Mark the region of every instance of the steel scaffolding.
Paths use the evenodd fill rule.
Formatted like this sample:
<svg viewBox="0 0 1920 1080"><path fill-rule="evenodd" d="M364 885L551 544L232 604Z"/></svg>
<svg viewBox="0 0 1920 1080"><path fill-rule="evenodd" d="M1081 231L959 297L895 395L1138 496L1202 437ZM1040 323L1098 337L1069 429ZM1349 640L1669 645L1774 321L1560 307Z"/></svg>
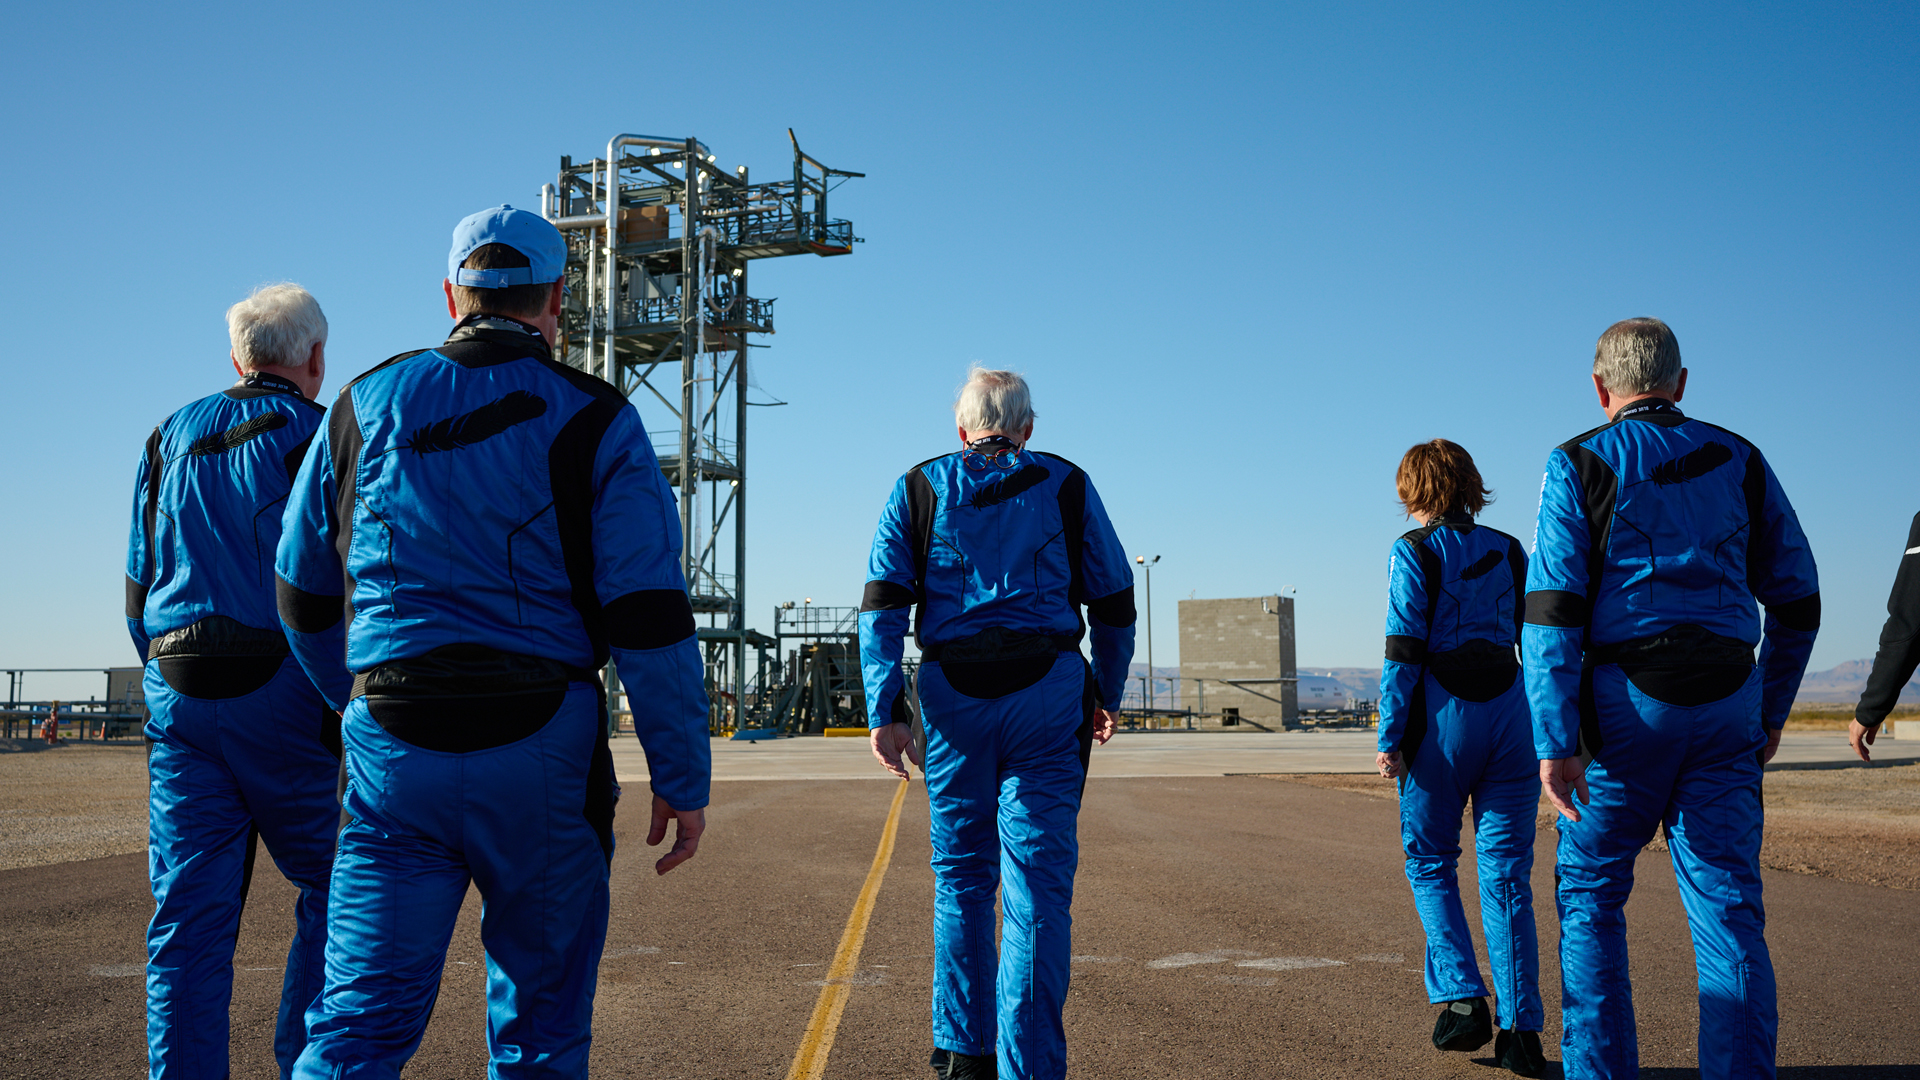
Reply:
<svg viewBox="0 0 1920 1080"><path fill-rule="evenodd" d="M828 217L828 194L839 182L864 174L829 168L801 150L789 129L794 156L791 177L753 184L744 165L728 174L702 141L621 134L609 140L605 157L578 164L563 156L556 183L542 188L542 210L568 240L568 294L560 330L560 352L568 364L605 378L628 397L650 393L672 416L675 430L651 433L662 469L677 492L684 547L682 561L693 609L710 623L698 632L706 664L713 731L753 726L767 706L749 706L747 649L772 643L744 625L748 410L749 367L750 334L773 334L773 301L748 295L748 266L756 259L802 254L845 255L859 242L848 221Z"/></svg>

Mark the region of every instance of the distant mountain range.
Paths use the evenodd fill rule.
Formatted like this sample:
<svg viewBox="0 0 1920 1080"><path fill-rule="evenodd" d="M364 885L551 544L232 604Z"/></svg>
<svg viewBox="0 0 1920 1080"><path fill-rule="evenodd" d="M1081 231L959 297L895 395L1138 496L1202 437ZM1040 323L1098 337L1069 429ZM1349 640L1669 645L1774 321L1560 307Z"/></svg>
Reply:
<svg viewBox="0 0 1920 1080"><path fill-rule="evenodd" d="M1796 701L1802 703L1848 703L1857 701L1864 688L1872 667L1872 660L1863 659L1846 662L1826 671L1808 672L1804 678ZM1898 699L1901 704L1920 704L1920 681L1910 681L1902 691Z"/></svg>
<svg viewBox="0 0 1920 1080"><path fill-rule="evenodd" d="M1825 671L1809 671L1804 678L1796 702L1802 704L1826 703L1837 704L1857 701L1864 688L1872 666L1872 660L1863 659L1846 662ZM1356 698L1377 699L1381 673L1380 667L1301 667L1299 674L1326 676L1339 680ZM1904 687L1899 699L1901 704L1920 704L1920 678ZM1164 679L1178 679L1178 667L1157 666L1154 673ZM1136 678L1146 674L1145 664L1135 664L1131 672ZM1170 684L1161 683L1159 689L1163 705Z"/></svg>

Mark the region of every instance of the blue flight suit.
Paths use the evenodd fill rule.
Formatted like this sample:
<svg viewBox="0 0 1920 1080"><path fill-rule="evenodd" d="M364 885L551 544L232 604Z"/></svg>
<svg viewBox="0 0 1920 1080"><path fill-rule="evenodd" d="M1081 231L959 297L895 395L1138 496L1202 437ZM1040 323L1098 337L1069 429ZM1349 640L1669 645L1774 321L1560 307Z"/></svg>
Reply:
<svg viewBox="0 0 1920 1080"><path fill-rule="evenodd" d="M1559 820L1557 906L1562 924L1563 1067L1570 1078L1633 1076L1638 1067L1622 908L1631 888L1635 856L1663 826L1693 936L1699 983L1699 1058L1703 1077L1773 1077L1777 1026L1774 976L1765 938L1759 860L1762 819L1760 755L1770 731L1783 728L1816 636L1820 608L1816 567L1806 538L1780 486L1759 450L1736 433L1687 417L1672 403L1652 398L1625 407L1612 422L1560 446L1548 457L1529 578L1522 656L1540 760L1592 756L1585 773L1592 804L1581 808L1582 821ZM1763 636L1754 600L1766 605L1763 642L1756 667L1753 649Z"/></svg>
<svg viewBox="0 0 1920 1080"><path fill-rule="evenodd" d="M154 430L138 467L127 564L126 622L142 659L150 758L150 878L156 907L148 932L148 1033L150 1072L154 1078L225 1078L229 1068L229 1018L235 942L259 836L281 871L299 890L274 1043L281 1074L287 1076L306 1041L305 1011L320 990L331 858L338 821L339 723L291 655L275 611L272 560L291 483L322 420L323 409L281 375L255 371L227 390L187 405Z"/></svg>
<svg viewBox="0 0 1920 1080"><path fill-rule="evenodd" d="M398 356L348 384L297 481L276 563L281 614L297 657L343 715L349 782L329 920L325 991L310 1014L311 1040L296 1069L299 1077L394 1077L416 1049L436 997L450 935L470 881L481 890L488 982L488 1040L492 1077L585 1075L597 968L606 933L614 790L598 671L611 655L632 695L637 733L647 752L654 792L678 810L703 809L709 787L708 702L680 560L677 511L637 412L605 381L553 361L545 338L517 319L469 315L441 347Z"/></svg>
<svg viewBox="0 0 1920 1080"><path fill-rule="evenodd" d="M901 665L909 608L917 605L915 635L923 657L917 680L936 890L933 1025L935 1048L973 1056L996 1055L1002 1078L1059 1078L1066 1071L1062 1009L1069 979L1072 884L1078 857L1076 825L1087 770L1093 708L1118 705L1132 654L1135 617L1131 569L1092 484L1080 469L1058 456L1022 450L1009 470L970 450L917 465L896 484L876 532L859 623L863 676L871 726L912 721ZM996 958L994 909L997 886L1005 921ZM1083 630L1091 630L1092 666L1078 652Z"/></svg>
<svg viewBox="0 0 1920 1080"><path fill-rule="evenodd" d="M1502 1029L1538 1032L1545 1022L1538 982L1538 949L1530 880L1539 789L1525 690L1515 653L1520 631L1527 560L1519 541L1455 510L1396 540L1390 560L1390 590L1380 702L1379 750L1401 752L1407 769L1399 789L1405 869L1427 937L1425 981L1432 1004L1486 996L1456 877L1462 814L1472 800L1482 920L1497 989L1497 1020Z"/></svg>

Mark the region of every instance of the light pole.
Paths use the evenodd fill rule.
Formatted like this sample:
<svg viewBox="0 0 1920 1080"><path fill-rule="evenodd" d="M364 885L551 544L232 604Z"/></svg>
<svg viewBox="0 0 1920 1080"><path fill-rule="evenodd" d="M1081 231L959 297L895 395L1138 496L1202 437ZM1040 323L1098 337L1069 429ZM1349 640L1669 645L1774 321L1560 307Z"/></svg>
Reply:
<svg viewBox="0 0 1920 1080"><path fill-rule="evenodd" d="M1159 561L1162 556L1156 555L1150 560L1144 556L1136 556L1136 563L1142 567L1145 579L1145 600L1147 635L1148 670L1147 677L1147 708L1150 713L1153 708L1155 700L1152 635L1151 580L1151 566Z"/></svg>

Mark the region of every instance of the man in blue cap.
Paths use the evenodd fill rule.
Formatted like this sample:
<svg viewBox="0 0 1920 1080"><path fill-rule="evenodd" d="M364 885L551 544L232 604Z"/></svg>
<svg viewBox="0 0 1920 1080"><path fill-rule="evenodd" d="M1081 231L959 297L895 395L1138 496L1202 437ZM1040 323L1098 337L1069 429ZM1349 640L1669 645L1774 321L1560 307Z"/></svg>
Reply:
<svg viewBox="0 0 1920 1080"><path fill-rule="evenodd" d="M443 346L397 355L346 386L295 485L276 562L280 612L295 653L342 715L349 780L329 920L325 991L313 1011L299 1077L394 1076L415 1050L434 1004L451 930L470 882L482 893L492 1077L585 1075L593 996L607 921L615 780L607 747L599 670L611 656L631 696L653 783L651 845L677 820L673 849L655 864L663 874L696 854L709 788L708 704L680 559L677 511L638 415L608 383L553 359L567 248L555 227L537 215L503 205L468 217L455 229L444 291L455 328Z"/></svg>
<svg viewBox="0 0 1920 1080"><path fill-rule="evenodd" d="M1678 408L1688 380L1672 330L1655 318L1617 322L1597 342L1592 382L1610 422L1552 451L1543 485L1521 638L1543 787L1559 811L1558 884L1563 992L1563 1069L1571 1080L1638 1075L1637 1043L1628 975L1624 912L1637 855L1663 828L1692 933L1699 985L1699 1063L1703 1080L1773 1076L1778 1017L1759 873L1762 766L1775 752L1817 633L1821 611L1816 569L1806 537L1774 473L1757 448L1731 431L1688 417Z"/></svg>
<svg viewBox="0 0 1920 1080"><path fill-rule="evenodd" d="M930 803L935 933L932 1066L943 1080L1057 1080L1066 1073L1062 1011L1069 978L1072 888L1077 862L1077 824L1092 741L1110 738L1133 649L1135 614L1131 568L1090 479L1062 457L1025 449L1035 420L1026 381L1016 373L975 368L955 405L961 451L921 463L897 481L876 532L858 627L873 751L887 769L906 779L903 752L923 766ZM917 607L916 639L921 651L916 708L903 679L902 657L910 609ZM995 889L1005 916L996 952ZM1091 630L1091 666L1078 645Z"/></svg>
<svg viewBox="0 0 1920 1080"><path fill-rule="evenodd" d="M281 1074L287 1076L306 1041L305 1013L321 987L330 865L338 820L339 722L293 657L276 615L271 561L291 483L324 418L313 399L324 381L327 322L314 297L295 284L259 288L227 312L237 384L176 411L150 435L138 468L127 566L126 617L144 668L150 779L150 879L156 907L148 932L148 1038L151 1077L178 1080L227 1077L234 946L259 838L299 893L274 1043Z"/></svg>

